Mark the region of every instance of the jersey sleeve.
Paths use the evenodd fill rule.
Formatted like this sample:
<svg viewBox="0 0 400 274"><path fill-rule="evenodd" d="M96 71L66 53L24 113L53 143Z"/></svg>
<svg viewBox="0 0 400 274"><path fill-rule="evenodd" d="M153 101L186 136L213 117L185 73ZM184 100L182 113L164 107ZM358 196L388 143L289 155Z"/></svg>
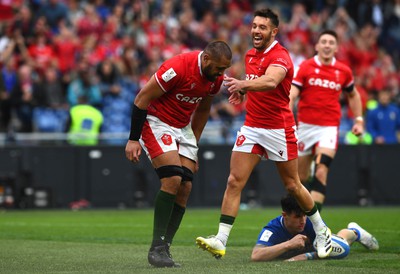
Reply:
<svg viewBox="0 0 400 274"><path fill-rule="evenodd" d="M177 57L173 57L163 63L154 75L157 82L161 88L164 92L167 92L172 89L179 84L180 80L184 77L184 73L185 69L184 69L182 61L178 58Z"/></svg>
<svg viewBox="0 0 400 274"><path fill-rule="evenodd" d="M349 69L351 68L346 67L345 74L346 72L346 80L344 84L343 89L344 91L349 92L353 91L354 87L354 78L351 70Z"/></svg>
<svg viewBox="0 0 400 274"><path fill-rule="evenodd" d="M271 66L275 66L282 67L286 72L290 70L292 66L292 62L290 61L290 57L288 54L284 53L283 55L282 51L280 54L276 54L270 64Z"/></svg>
<svg viewBox="0 0 400 274"><path fill-rule="evenodd" d="M273 229L266 227L264 227L261 231L256 242L257 245L272 246L277 244L279 242L275 241L277 240L277 234Z"/></svg>

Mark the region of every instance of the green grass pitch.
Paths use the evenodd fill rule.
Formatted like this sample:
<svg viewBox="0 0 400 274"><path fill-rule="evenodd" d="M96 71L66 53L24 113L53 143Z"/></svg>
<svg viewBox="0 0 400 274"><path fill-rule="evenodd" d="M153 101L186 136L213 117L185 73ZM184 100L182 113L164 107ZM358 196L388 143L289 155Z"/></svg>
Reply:
<svg viewBox="0 0 400 274"><path fill-rule="evenodd" d="M346 226L351 221L355 221L375 235L380 244L380 251L370 252L357 243L353 245L349 256L341 260L320 260L300 262L283 262L279 261L258 263L250 263L250 254L261 227L270 219L280 214L280 209L272 207L240 211L229 240L226 257L218 261L208 253L195 247L195 237L216 234L219 217L219 209L198 209L188 208L180 229L175 238L171 251L176 261L183 265L178 269L159 269L148 266L147 255L152 232L152 209L138 210L131 209L123 210L107 210L91 209L79 211L59 210L31 210L27 211L11 210L0 211L0 273L293 273L400 273L400 207L326 207L322 212L323 217L334 233Z"/></svg>

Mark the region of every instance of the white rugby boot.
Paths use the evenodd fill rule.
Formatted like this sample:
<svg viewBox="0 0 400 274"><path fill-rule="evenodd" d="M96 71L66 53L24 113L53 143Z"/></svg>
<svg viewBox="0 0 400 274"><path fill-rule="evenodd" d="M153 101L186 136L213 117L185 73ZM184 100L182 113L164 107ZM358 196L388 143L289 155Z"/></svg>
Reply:
<svg viewBox="0 0 400 274"><path fill-rule="evenodd" d="M379 248L379 244L376 238L364 229L354 222L350 222L347 227L348 229L356 231L356 232L358 235L357 239L356 241L360 242L363 246L370 250L378 250Z"/></svg>
<svg viewBox="0 0 400 274"><path fill-rule="evenodd" d="M219 259L225 255L226 248L222 241L217 238L216 236L212 235L206 238L202 237L197 237L196 239L196 243L198 247L209 252L217 259Z"/></svg>
<svg viewBox="0 0 400 274"><path fill-rule="evenodd" d="M331 240L332 235L331 230L326 226L318 232L316 231L315 245L317 249L317 253L319 258L324 258L328 257L332 250L332 238Z"/></svg>

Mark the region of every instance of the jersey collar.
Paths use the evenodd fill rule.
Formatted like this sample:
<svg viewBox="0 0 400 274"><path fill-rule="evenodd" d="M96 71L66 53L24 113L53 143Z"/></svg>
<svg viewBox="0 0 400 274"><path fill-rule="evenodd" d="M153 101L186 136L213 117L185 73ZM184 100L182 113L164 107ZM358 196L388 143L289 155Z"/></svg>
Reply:
<svg viewBox="0 0 400 274"><path fill-rule="evenodd" d="M318 58L318 55L315 55L314 57L314 61L316 62L318 66L323 66L323 65ZM333 56L331 64L329 65L334 66L336 62L336 58L334 57Z"/></svg>
<svg viewBox="0 0 400 274"><path fill-rule="evenodd" d="M203 76L202 70L201 67L201 56L203 52L202 50L198 55L198 65L201 77L202 76Z"/></svg>
<svg viewBox="0 0 400 274"><path fill-rule="evenodd" d="M270 51L278 42L277 40L274 40L271 44L264 52L264 54Z"/></svg>

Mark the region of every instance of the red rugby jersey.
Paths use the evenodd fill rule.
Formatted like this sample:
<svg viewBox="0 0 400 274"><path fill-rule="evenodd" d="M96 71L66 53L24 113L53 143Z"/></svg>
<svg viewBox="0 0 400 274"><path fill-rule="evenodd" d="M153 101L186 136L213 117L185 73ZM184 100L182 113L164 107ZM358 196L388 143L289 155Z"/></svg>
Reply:
<svg viewBox="0 0 400 274"><path fill-rule="evenodd" d="M182 128L189 124L191 116L199 103L207 96L213 96L219 92L223 80L223 76L218 77L215 82L211 82L204 77L201 72L200 51L192 51L194 52L185 53L178 55L164 62L155 74L155 78L159 85L165 93L164 95L151 102L148 108L148 114L155 116L168 125L178 128Z"/></svg>
<svg viewBox="0 0 400 274"><path fill-rule="evenodd" d="M244 125L254 127L270 129L274 129L291 127L295 125L293 114L289 107L289 95L293 74L293 64L291 59L287 50L275 40L264 52L257 52L254 48L248 51L245 57L246 71L246 79L249 80L255 79L263 75L269 66L279 66L286 70L286 76L278 86L274 90L251 92L247 92L246 116Z"/></svg>
<svg viewBox="0 0 400 274"><path fill-rule="evenodd" d="M298 104L298 109L297 116L298 120L305 123L323 126L340 126L341 110L339 99L341 93L343 89L351 89L354 84L353 74L348 66L338 61L334 58L331 64L325 65L319 61L317 55L301 63L298 71L293 80L293 84L300 88L300 96Z"/></svg>

